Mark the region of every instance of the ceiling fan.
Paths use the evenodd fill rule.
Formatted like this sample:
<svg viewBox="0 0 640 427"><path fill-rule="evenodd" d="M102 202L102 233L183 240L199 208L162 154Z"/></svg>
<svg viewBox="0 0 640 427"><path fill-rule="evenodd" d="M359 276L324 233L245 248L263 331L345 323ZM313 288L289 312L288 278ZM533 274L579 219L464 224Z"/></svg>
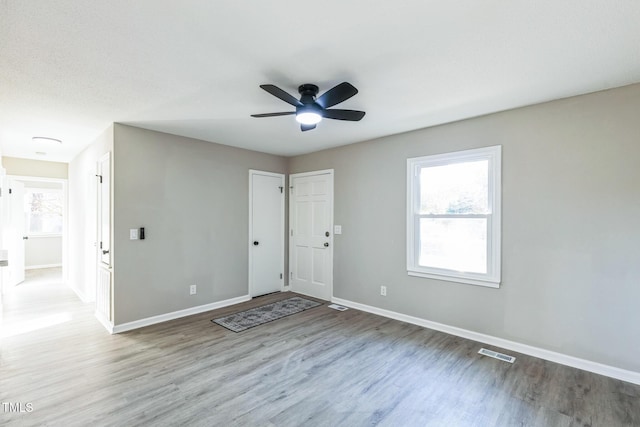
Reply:
<svg viewBox="0 0 640 427"><path fill-rule="evenodd" d="M315 129L317 124L324 118L331 119L349 121L359 121L365 116L365 111L338 109L327 109L346 100L358 93L358 90L348 82L344 82L337 85L316 99L319 90L318 86L311 84L304 84L299 86L298 90L301 96L299 100L285 91L273 85L269 84L259 85L263 90L297 108L295 112L280 112L250 115L257 118L291 115L295 114L297 122L301 123L301 131L306 131Z"/></svg>

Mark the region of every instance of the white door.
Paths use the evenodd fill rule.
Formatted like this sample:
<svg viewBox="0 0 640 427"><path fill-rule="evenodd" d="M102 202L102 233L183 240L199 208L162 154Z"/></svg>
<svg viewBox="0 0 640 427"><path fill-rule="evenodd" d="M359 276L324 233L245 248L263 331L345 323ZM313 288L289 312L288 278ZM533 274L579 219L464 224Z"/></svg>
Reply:
<svg viewBox="0 0 640 427"><path fill-rule="evenodd" d="M25 204L24 200L25 188L24 183L10 178L9 183L9 203L7 223L7 231L6 238L8 253L8 286L14 286L20 284L25 280L25 240L27 236L25 225L25 212L24 208Z"/></svg>
<svg viewBox="0 0 640 427"><path fill-rule="evenodd" d="M98 208L99 212L98 231L98 238L99 260L106 266L111 266L111 231L110 227L111 211L110 173L110 153L106 153L98 162L98 178L99 183L98 196Z"/></svg>
<svg viewBox="0 0 640 427"><path fill-rule="evenodd" d="M250 206L249 219L250 223L249 236L249 292L252 297L266 294L282 290L284 269L284 175L258 171L250 170Z"/></svg>
<svg viewBox="0 0 640 427"><path fill-rule="evenodd" d="M96 302L96 315L103 324L112 325L113 314L112 299L111 266L111 193L110 189L111 183L111 170L110 153L106 153L99 160L97 166L98 187L97 190L97 255L96 288L95 300Z"/></svg>
<svg viewBox="0 0 640 427"><path fill-rule="evenodd" d="M292 291L326 300L330 300L332 296L333 266L333 170L322 171L291 175L290 202L290 285Z"/></svg>

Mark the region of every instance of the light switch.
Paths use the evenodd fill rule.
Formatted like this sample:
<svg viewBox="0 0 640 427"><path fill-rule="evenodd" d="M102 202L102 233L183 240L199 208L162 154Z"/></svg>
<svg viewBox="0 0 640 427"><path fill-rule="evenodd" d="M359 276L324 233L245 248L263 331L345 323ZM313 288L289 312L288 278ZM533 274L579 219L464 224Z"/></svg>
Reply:
<svg viewBox="0 0 640 427"><path fill-rule="evenodd" d="M138 240L138 229L130 229L130 240Z"/></svg>
<svg viewBox="0 0 640 427"><path fill-rule="evenodd" d="M334 235L337 235L342 234L342 229L341 225L334 225Z"/></svg>

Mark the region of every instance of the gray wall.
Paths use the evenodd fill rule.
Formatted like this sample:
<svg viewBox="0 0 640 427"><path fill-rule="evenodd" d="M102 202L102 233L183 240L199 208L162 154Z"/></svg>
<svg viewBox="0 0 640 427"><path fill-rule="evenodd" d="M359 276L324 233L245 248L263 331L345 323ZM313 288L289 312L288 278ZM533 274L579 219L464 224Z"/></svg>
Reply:
<svg viewBox="0 0 640 427"><path fill-rule="evenodd" d="M280 157L117 124L114 131L114 230L113 261L114 271L115 325L211 303L248 294L248 170L255 169L283 173L287 171L287 159ZM129 229L145 227L146 240L129 241ZM189 295L190 284L197 284L198 295Z"/></svg>
<svg viewBox="0 0 640 427"><path fill-rule="evenodd" d="M8 175L14 175L40 177L63 179L68 179L68 164L66 163L45 161L8 157L4 156L2 159L3 166L4 166Z"/></svg>
<svg viewBox="0 0 640 427"><path fill-rule="evenodd" d="M335 168L335 224L343 225L343 234L335 236L334 296L634 371L640 371L640 226L640 84L552 102L291 158L290 173ZM406 276L405 246L406 158L493 145L503 145L503 221L502 286L497 289ZM388 286L388 297L379 296L380 284Z"/></svg>

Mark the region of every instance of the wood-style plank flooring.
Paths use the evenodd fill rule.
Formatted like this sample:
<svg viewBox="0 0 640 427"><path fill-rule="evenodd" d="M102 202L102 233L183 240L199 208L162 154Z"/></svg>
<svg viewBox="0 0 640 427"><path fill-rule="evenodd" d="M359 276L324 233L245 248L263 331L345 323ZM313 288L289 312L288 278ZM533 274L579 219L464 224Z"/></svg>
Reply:
<svg viewBox="0 0 640 427"><path fill-rule="evenodd" d="M322 306L236 334L210 322L212 318L282 299L290 295L274 294L234 306L111 336L94 319L92 306L81 303L68 288L41 275L6 294L0 353L0 425L41 426L375 426L640 426L640 387L631 384L508 351L517 357L514 365L478 355L479 343L351 309L342 313ZM8 412L6 403L31 404L31 412Z"/></svg>

